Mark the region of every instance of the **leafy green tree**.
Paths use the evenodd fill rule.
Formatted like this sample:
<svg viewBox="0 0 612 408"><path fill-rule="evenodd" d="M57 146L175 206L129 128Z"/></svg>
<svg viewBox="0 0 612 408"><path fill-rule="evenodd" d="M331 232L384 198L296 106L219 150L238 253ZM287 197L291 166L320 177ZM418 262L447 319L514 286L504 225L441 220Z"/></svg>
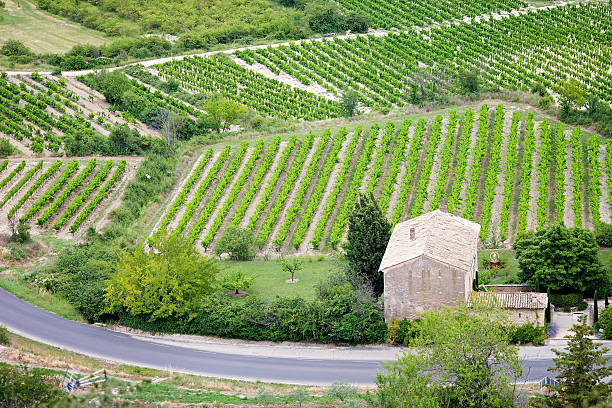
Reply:
<svg viewBox="0 0 612 408"><path fill-rule="evenodd" d="M0 138L0 157L6 157L16 153L16 149L10 144L9 140L8 140L4 138Z"/></svg>
<svg viewBox="0 0 612 408"><path fill-rule="evenodd" d="M578 291L583 292L603 286L608 287L608 274L599 259L599 248L591 231L575 228L567 228L560 224L556 224L535 232L529 232L519 237L514 245L520 270L518 275L522 282L533 284L537 278L540 284L554 291Z"/></svg>
<svg viewBox="0 0 612 408"><path fill-rule="evenodd" d="M27 48L21 41L17 40L12 40L12 39L5 42L0 49L0 54L11 57L18 56L28 56L33 54L32 51Z"/></svg>
<svg viewBox="0 0 612 408"><path fill-rule="evenodd" d="M458 72L458 85L461 91L466 94L475 94L479 92L480 88L480 80L479 75L477 71L464 71L466 70Z"/></svg>
<svg viewBox="0 0 612 408"><path fill-rule="evenodd" d="M201 299L214 290L219 269L213 261L200 255L191 244L174 233L167 236L160 236L150 240L148 251L143 243L135 249L120 255L115 267L115 271L107 282L104 297L107 303L107 312L114 312L122 308L134 315L143 314L150 315L151 320L167 317L192 316Z"/></svg>
<svg viewBox="0 0 612 408"><path fill-rule="evenodd" d="M357 105L359 101L359 97L358 93L353 90L347 90L343 92L340 102L340 109L343 115L347 117L353 117L357 112Z"/></svg>
<svg viewBox="0 0 612 408"><path fill-rule="evenodd" d="M568 113L572 109L578 109L584 106L587 103L586 90L583 85L574 78L571 78L563 83L557 88L560 96L560 103L561 109L564 113Z"/></svg>
<svg viewBox="0 0 612 408"><path fill-rule="evenodd" d="M298 257L282 257L279 261L281 265L281 269L285 272L291 275L291 280L293 283L295 273L296 273L303 269L303 261Z"/></svg>
<svg viewBox="0 0 612 408"><path fill-rule="evenodd" d="M113 71L111 72L103 71L96 74L92 74L92 77L97 89L104 95L107 102L111 104L120 105L123 103L123 94L130 89L132 85L126 75L119 71Z"/></svg>
<svg viewBox="0 0 612 408"><path fill-rule="evenodd" d="M344 247L346 256L351 272L370 283L376 295L379 296L384 290L383 274L378 271L391 234L391 225L382 212L376 200L372 194L368 195L361 194L358 198L348 220L348 229L347 242Z"/></svg>
<svg viewBox="0 0 612 408"><path fill-rule="evenodd" d="M248 261L254 259L256 252L256 242L254 233L250 230L229 226L226 230L217 243L214 249L215 255L220 256L226 253L229 255L230 260L243 261Z"/></svg>
<svg viewBox="0 0 612 408"><path fill-rule="evenodd" d="M612 339L612 308L606 308L600 313L599 320L599 325L603 330L603 337L606 339Z"/></svg>
<svg viewBox="0 0 612 408"><path fill-rule="evenodd" d="M239 290L246 290L252 286L255 281L256 277L254 276L247 277L242 271L237 270L225 275L221 279L221 286L226 289L230 291L235 291L235 294L239 294Z"/></svg>
<svg viewBox="0 0 612 408"><path fill-rule="evenodd" d="M444 307L439 310L424 312L418 325L419 336L411 342L415 352L405 354L395 362L386 365L386 371L376 376L380 406L387 407L455 408L460 407L513 407L514 383L523 372L518 355L518 347L510 345L508 335L511 324L508 318L508 312L492 301L474 298L470 307L462 303L455 308Z"/></svg>
<svg viewBox="0 0 612 408"><path fill-rule="evenodd" d="M565 337L569 340L566 351L553 349L557 357L553 359L555 366L548 369L557 372L558 385L550 387L550 394L538 397L534 404L538 407L557 408L577 408L590 407L608 400L612 392L610 384L604 380L608 376L612 375L612 368L606 366L609 358L604 356L608 349L599 344L595 344L589 336L593 336L593 329L587 324L586 316L581 316L578 323L569 330L574 333Z"/></svg>
<svg viewBox="0 0 612 408"><path fill-rule="evenodd" d="M203 109L206 113L202 120L204 121L203 125L212 129L219 134L223 130L227 130L232 125L245 116L247 112L247 108L242 105L227 99L220 97L216 97L208 100L203 104Z"/></svg>

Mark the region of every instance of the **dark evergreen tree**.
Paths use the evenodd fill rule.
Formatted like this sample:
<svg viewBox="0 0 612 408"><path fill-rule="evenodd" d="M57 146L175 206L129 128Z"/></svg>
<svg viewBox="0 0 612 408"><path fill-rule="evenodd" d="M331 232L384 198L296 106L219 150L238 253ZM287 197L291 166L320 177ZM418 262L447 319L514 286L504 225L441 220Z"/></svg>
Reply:
<svg viewBox="0 0 612 408"><path fill-rule="evenodd" d="M566 337L569 341L566 351L553 350L557 356L553 360L555 365L548 370L558 372L557 379L558 385L550 387L551 393L545 396L541 396L532 402L535 407L563 408L575 408L592 407L607 401L611 394L611 386L603 379L612 374L612 368L606 366L609 358L604 356L609 350L599 344L595 344L589 337L593 334L593 330L586 322L586 316L582 316L577 324L570 330L574 334Z"/></svg>
<svg viewBox="0 0 612 408"><path fill-rule="evenodd" d="M352 272L364 280L370 283L376 295L379 296L384 291L383 275L378 270L388 243L391 232L391 225L385 217L373 195L365 195L361 194L358 198L348 220L348 229L347 242L344 247L349 266Z"/></svg>
<svg viewBox="0 0 612 408"><path fill-rule="evenodd" d="M598 307L598 292L596 289L594 292L594 306L593 321L595 330L599 329L598 328L598 320L599 316Z"/></svg>
<svg viewBox="0 0 612 408"><path fill-rule="evenodd" d="M547 287L547 307L545 311L545 323L550 323L551 321L551 311L550 296L551 296L549 287L548 289Z"/></svg>

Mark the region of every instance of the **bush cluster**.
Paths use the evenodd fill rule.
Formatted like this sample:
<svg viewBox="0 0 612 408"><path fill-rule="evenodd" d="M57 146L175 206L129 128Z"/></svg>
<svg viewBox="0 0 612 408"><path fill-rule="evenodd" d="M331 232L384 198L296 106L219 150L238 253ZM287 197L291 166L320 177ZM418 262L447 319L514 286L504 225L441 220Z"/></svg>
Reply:
<svg viewBox="0 0 612 408"><path fill-rule="evenodd" d="M560 308L565 308L578 307L580 308L586 304L583 299L582 294L578 293L573 293L569 294L550 294L550 303L554 305L555 307Z"/></svg>
<svg viewBox="0 0 612 408"><path fill-rule="evenodd" d="M605 247L612 247L612 224L600 223L595 224L595 237L598 245Z"/></svg>
<svg viewBox="0 0 612 408"><path fill-rule="evenodd" d="M547 337L546 328L542 326L537 326L532 323L527 323L522 325L513 327L511 328L509 336L511 342L519 345L524 344L531 343L535 345L543 345L544 341Z"/></svg>
<svg viewBox="0 0 612 408"><path fill-rule="evenodd" d="M66 399L66 394L57 385L55 380L36 369L30 370L24 367L17 367L4 363L0 363L0 407L8 407L21 408L55 406L56 403Z"/></svg>
<svg viewBox="0 0 612 408"><path fill-rule="evenodd" d="M606 339L612 339L612 308L608 307L599 313L598 323L600 328L603 329L603 337Z"/></svg>
<svg viewBox="0 0 612 408"><path fill-rule="evenodd" d="M208 335L249 340L256 340L359 344L380 343L385 341L387 330L380 308L371 299L363 297L348 284L340 286L332 286L313 301L308 301L302 298L278 298L268 301L252 295L241 299L232 299L220 294L204 300L193 319L162 319L151 321L149 316L144 315L132 316L124 313L120 317L121 324L146 331Z"/></svg>

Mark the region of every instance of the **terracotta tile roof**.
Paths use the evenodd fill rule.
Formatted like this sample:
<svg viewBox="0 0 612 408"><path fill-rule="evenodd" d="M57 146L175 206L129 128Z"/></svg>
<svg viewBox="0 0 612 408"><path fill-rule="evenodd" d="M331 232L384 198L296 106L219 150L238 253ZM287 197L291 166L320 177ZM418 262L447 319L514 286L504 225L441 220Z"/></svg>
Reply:
<svg viewBox="0 0 612 408"><path fill-rule="evenodd" d="M546 293L528 292L516 292L512 293L502 292L474 292L472 295L480 297L495 297L497 301L501 305L508 309L545 309L547 306L548 298Z"/></svg>
<svg viewBox="0 0 612 408"><path fill-rule="evenodd" d="M391 236L379 269L383 272L387 269L423 255L433 259L467 271L471 270L477 251L477 246L479 239L480 225L473 222L443 211L436 210L397 224L394 229ZM411 229L414 229L414 239L410 239Z"/></svg>

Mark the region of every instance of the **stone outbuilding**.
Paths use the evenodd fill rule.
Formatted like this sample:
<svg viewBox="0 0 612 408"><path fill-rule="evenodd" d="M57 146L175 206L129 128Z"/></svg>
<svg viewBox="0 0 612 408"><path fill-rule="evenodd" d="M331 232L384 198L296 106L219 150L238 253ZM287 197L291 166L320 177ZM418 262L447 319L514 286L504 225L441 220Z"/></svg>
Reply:
<svg viewBox="0 0 612 408"><path fill-rule="evenodd" d="M526 292L475 292L473 296L484 297L495 297L497 304L509 310L510 314L509 317L511 321L517 325L522 325L527 323L531 323L543 327L545 324L545 313L548 302L548 297L546 293Z"/></svg>
<svg viewBox="0 0 612 408"><path fill-rule="evenodd" d="M405 318L414 319L424 311L437 308L443 305L454 306L461 301L467 302L472 292L473 281L476 277L477 265L477 251L480 229L479 224L440 210L436 210L397 224L392 233L379 269L384 275L384 312L387 323L393 318L400 320Z"/></svg>

